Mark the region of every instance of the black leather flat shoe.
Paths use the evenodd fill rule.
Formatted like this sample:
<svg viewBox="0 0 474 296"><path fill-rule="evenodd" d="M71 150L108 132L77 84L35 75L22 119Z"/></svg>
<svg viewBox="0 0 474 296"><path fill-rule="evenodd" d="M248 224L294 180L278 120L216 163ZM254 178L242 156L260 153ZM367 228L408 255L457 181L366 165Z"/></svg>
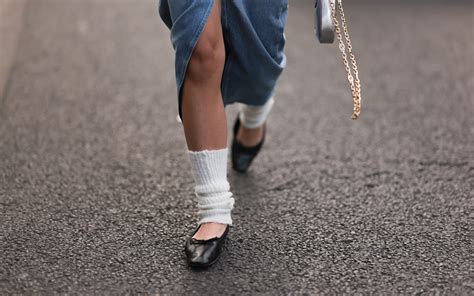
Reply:
<svg viewBox="0 0 474 296"><path fill-rule="evenodd" d="M223 234L219 237L212 238L207 240L199 240L192 237L198 230L200 225L196 230L186 241L185 247L185 251L188 265L192 267L196 267L200 268L204 267L208 267L215 263L219 257L226 238L229 231L229 225L227 225L226 229Z"/></svg>
<svg viewBox="0 0 474 296"><path fill-rule="evenodd" d="M231 152L232 166L234 170L241 173L245 173L249 168L252 162L257 155L260 151L264 143L265 139L266 127L264 127L263 136L261 142L254 146L249 147L241 144L237 141L236 137L240 127L240 120L238 115L234 125L233 132L233 138Z"/></svg>

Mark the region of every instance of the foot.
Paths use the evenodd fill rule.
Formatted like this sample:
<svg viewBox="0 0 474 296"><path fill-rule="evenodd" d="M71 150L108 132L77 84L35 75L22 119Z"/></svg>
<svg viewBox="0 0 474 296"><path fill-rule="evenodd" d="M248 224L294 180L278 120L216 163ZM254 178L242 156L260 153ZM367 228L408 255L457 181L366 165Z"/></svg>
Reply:
<svg viewBox="0 0 474 296"><path fill-rule="evenodd" d="M224 225L224 229L223 233L218 236L212 235L213 237L208 239L202 240L197 239L193 237L186 240L185 247L185 252L188 265L195 268L203 268L208 267L215 263L219 258L224 244L229 231L229 226L225 224L221 224L219 225ZM202 228L207 224L218 224L220 223L206 223L199 226L198 230Z"/></svg>
<svg viewBox="0 0 474 296"><path fill-rule="evenodd" d="M210 223L202 223L198 230L193 236L194 239L199 240L206 240L211 239L217 237L221 237L222 235L225 231L227 227L227 224L218 223L212 222L208 222Z"/></svg>
<svg viewBox="0 0 474 296"><path fill-rule="evenodd" d="M239 117L236 118L233 129L234 138L232 142L232 152L231 156L233 169L240 173L244 173L247 172L253 160L257 156L261 149L264 143L266 130L266 124L263 124L261 127L252 129L246 128L241 125Z"/></svg>
<svg viewBox="0 0 474 296"><path fill-rule="evenodd" d="M256 128L251 129L247 128L242 125L240 125L236 138L239 143L244 146L249 147L253 147L259 144L261 141L263 137L264 133L264 128L265 124L261 126Z"/></svg>

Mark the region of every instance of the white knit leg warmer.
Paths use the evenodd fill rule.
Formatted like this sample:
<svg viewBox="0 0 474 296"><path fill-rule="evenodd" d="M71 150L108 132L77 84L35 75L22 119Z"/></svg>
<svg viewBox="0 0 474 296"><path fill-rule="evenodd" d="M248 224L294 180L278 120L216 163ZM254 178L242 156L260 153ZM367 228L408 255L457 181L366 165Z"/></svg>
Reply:
<svg viewBox="0 0 474 296"><path fill-rule="evenodd" d="M195 152L189 151L188 153L195 181L196 182L195 191L198 201L198 208L199 224L207 222L214 222L232 225L231 212L234 202L227 178L227 164L228 148L218 150L208 150Z"/></svg>
<svg viewBox="0 0 474 296"><path fill-rule="evenodd" d="M239 118L243 126L247 128L252 129L257 128L263 125L267 119L268 115L269 115L274 103L274 100L272 96L265 104L261 106L253 106L242 104L239 105L240 109Z"/></svg>

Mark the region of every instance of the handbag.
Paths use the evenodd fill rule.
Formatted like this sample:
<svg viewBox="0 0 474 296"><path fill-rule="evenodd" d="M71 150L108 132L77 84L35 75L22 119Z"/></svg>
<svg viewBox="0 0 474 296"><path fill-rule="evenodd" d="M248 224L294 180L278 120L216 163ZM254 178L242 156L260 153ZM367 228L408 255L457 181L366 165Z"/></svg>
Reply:
<svg viewBox="0 0 474 296"><path fill-rule="evenodd" d="M315 27L314 25L316 35L320 43L333 43L335 38L335 26L332 17L332 13L330 4L330 0L316 0L315 5Z"/></svg>
<svg viewBox="0 0 474 296"><path fill-rule="evenodd" d="M325 44L332 44L337 37L339 45L339 49L341 53L353 99L353 108L352 119L357 119L361 112L361 84L358 71L357 62L354 54L343 7L342 0L316 0L315 5L315 22L314 27L316 36L320 43Z"/></svg>

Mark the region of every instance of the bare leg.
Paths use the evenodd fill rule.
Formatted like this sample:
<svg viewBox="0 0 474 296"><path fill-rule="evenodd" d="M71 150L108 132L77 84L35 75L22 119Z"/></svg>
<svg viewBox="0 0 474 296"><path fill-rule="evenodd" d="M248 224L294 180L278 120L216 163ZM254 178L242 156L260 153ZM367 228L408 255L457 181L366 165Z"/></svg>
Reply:
<svg viewBox="0 0 474 296"><path fill-rule="evenodd" d="M227 122L220 88L225 60L225 50L221 22L221 5L220 0L216 0L210 16L190 59L182 92L182 113L184 130L188 149L192 151L213 150L227 148ZM198 232L193 236L197 239L207 239L222 235L226 228L225 224L211 222L202 224Z"/></svg>

